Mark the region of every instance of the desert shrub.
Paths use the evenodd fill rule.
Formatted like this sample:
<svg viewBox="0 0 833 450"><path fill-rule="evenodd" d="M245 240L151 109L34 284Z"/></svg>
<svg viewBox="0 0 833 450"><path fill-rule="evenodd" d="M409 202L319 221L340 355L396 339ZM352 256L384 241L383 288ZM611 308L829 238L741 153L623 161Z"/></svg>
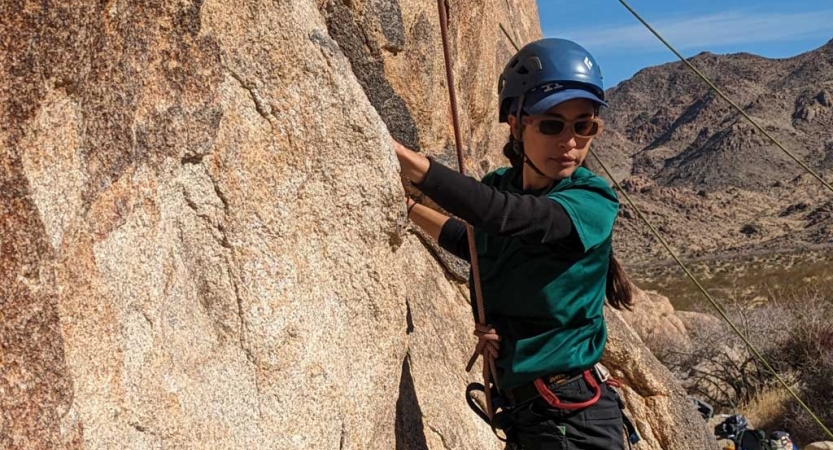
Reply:
<svg viewBox="0 0 833 450"><path fill-rule="evenodd" d="M813 294L804 296L789 304L792 321L788 340L770 356L774 357L780 356L783 361L782 365L788 365L798 376L798 393L801 398L829 428L833 423L833 299ZM825 440L822 430L805 410L791 397L783 421L783 428L790 430L800 442L811 442L815 440Z"/></svg>
<svg viewBox="0 0 833 450"><path fill-rule="evenodd" d="M718 326L705 326L688 330L692 343L691 348L676 348L664 341L646 342L658 358L679 378L690 394L709 402L720 412L729 413L740 412L758 420L754 425L771 431L782 430L789 431L798 442L806 443L826 439L821 428L785 390L724 321ZM724 302L724 311L801 398L829 428L833 423L833 298L808 290L762 301L757 299L730 298Z"/></svg>
<svg viewBox="0 0 833 450"><path fill-rule="evenodd" d="M722 322L706 322L696 327L689 326L688 332L692 345L688 348L681 348L668 341L659 341L647 343L657 357L679 378L690 394L709 402L719 411L734 412L740 405L748 403L769 385L771 377L758 359L726 323ZM762 353L784 343L788 338L788 329L784 327L785 307L769 302L766 307L758 307L759 299L750 299L734 296L724 301L723 308L727 315Z"/></svg>

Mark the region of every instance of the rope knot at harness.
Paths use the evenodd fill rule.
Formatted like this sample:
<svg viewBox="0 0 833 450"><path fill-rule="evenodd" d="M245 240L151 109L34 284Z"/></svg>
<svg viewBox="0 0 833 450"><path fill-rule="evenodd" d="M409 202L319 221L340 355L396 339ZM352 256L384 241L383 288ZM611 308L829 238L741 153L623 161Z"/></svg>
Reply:
<svg viewBox="0 0 833 450"><path fill-rule="evenodd" d="M484 361L483 365L484 391L486 403L486 413L490 423L495 413L494 406L492 400L492 378L497 376L495 361L499 353L499 346L500 338L495 328L491 325L476 323L475 326L474 335L478 337L478 342L475 351L466 366L466 372L470 372L474 364L477 360L478 356L482 355Z"/></svg>
<svg viewBox="0 0 833 450"><path fill-rule="evenodd" d="M467 372L471 370L479 355L483 355L490 360L496 359L499 354L499 346L500 338L495 328L491 325L478 324L475 324L474 335L478 337L478 341L475 350L466 367Z"/></svg>

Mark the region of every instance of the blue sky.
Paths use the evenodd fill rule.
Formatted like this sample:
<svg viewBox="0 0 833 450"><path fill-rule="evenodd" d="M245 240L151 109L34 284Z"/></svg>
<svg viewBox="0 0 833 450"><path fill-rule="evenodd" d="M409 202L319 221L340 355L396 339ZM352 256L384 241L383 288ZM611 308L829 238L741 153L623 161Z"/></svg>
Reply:
<svg viewBox="0 0 833 450"><path fill-rule="evenodd" d="M630 5L686 57L705 51L719 54L747 52L774 58L790 57L820 47L833 38L833 1L829 0L627 0ZM622 6L617 0L537 0L542 30L545 37L560 37L574 40L587 48L601 65L606 87L610 87L630 77L642 68L678 60L675 56Z"/></svg>

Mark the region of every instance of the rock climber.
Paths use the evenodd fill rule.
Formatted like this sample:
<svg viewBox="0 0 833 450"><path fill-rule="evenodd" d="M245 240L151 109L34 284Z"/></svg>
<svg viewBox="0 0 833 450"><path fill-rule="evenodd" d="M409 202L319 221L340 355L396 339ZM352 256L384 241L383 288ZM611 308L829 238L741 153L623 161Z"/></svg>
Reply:
<svg viewBox="0 0 833 450"><path fill-rule="evenodd" d="M488 324L495 329L500 341L489 341L496 356L498 396L505 401L502 426L511 448L604 450L624 448L622 402L616 391L605 383L604 369L598 365L608 337L602 309L606 299L616 309L632 306L631 284L613 255L612 232L619 208L617 196L605 180L584 166L591 143L605 128L598 111L606 105L600 66L586 48L564 39L542 39L524 46L508 61L499 80L499 122L509 124L510 136L502 151L510 165L487 174L478 182L394 141L401 172L413 185L456 218L447 216L406 197L409 218L447 250L469 261L466 221L473 227L479 264L484 308Z"/></svg>

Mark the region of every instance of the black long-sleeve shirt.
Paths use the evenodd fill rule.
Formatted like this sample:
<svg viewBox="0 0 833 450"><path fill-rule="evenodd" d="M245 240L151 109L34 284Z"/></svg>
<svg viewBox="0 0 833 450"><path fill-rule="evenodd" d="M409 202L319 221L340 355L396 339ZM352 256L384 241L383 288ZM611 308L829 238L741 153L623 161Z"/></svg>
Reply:
<svg viewBox="0 0 833 450"><path fill-rule="evenodd" d="M495 235L516 237L528 242L546 244L560 241L570 247L574 245L581 246L580 240L569 216L559 203L542 195L503 192L450 169L430 158L430 166L423 181L415 186L446 210L469 223L474 227ZM465 223L452 217L443 225L438 241L440 246L455 255L466 260L470 260Z"/></svg>

